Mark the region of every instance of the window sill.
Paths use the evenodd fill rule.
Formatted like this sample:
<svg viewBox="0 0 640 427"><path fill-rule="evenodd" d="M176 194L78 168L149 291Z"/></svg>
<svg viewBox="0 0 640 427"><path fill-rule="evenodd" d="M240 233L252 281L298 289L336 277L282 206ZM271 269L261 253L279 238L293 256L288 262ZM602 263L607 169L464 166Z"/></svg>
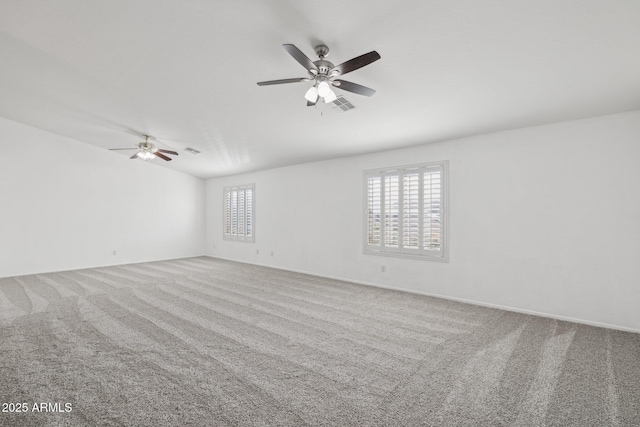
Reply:
<svg viewBox="0 0 640 427"><path fill-rule="evenodd" d="M445 255L439 256L419 255L400 253L388 252L372 251L364 250L363 253L365 255L370 255L387 257L400 258L420 260L429 261L443 262L448 263L450 259Z"/></svg>
<svg viewBox="0 0 640 427"><path fill-rule="evenodd" d="M229 236L223 236L223 240L230 241L248 243L255 243L255 238L247 239L249 238L237 238Z"/></svg>

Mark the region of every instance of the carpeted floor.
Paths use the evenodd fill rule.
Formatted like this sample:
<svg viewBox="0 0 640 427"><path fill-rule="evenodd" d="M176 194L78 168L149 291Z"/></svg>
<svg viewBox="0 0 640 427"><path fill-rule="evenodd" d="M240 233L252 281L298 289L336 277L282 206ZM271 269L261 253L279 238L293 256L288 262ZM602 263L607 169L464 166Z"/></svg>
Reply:
<svg viewBox="0 0 640 427"><path fill-rule="evenodd" d="M640 335L569 323L266 268L202 257L189 259L26 276L0 279L0 401L7 412L0 412L0 426L48 425L215 426L381 426L640 426ZM16 403L27 412L16 413Z"/></svg>

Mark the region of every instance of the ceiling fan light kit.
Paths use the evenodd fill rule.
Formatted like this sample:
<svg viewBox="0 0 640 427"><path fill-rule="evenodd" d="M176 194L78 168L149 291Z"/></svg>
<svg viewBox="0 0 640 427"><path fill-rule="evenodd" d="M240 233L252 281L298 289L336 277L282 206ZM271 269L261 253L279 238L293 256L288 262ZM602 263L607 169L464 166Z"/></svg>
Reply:
<svg viewBox="0 0 640 427"><path fill-rule="evenodd" d="M329 83L327 79L322 79L318 84L317 92L319 97L322 97L326 103L332 102L337 98Z"/></svg>
<svg viewBox="0 0 640 427"><path fill-rule="evenodd" d="M329 48L325 45L317 45L314 50L320 59L312 61L305 54L292 44L282 44L288 53L307 70L309 77L295 78L258 82L257 85L262 86L311 81L315 83L304 95L308 106L315 105L320 97L327 103L335 101L337 97L331 86L337 87L350 92L366 96L372 96L376 90L354 83L336 78L337 77L356 70L372 63L381 58L375 50L352 59L336 66L325 59L329 52Z"/></svg>
<svg viewBox="0 0 640 427"><path fill-rule="evenodd" d="M148 160L154 158L154 154L156 150L153 144L148 142L148 140L144 142L140 142L138 145L138 149L139 151L135 154L136 158L139 158L143 160Z"/></svg>

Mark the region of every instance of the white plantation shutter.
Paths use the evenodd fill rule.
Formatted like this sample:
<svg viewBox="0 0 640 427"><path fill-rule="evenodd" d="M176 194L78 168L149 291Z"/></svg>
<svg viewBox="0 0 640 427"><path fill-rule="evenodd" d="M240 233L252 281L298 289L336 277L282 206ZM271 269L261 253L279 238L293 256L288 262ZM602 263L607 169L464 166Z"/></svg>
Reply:
<svg viewBox="0 0 640 427"><path fill-rule="evenodd" d="M223 202L224 210L224 217L223 234L226 236L231 234L231 192L225 189L224 194L224 204Z"/></svg>
<svg viewBox="0 0 640 427"><path fill-rule="evenodd" d="M444 221L444 184L446 162L440 162L378 171L365 172L366 201L365 236L365 252L403 256L445 260Z"/></svg>
<svg viewBox="0 0 640 427"><path fill-rule="evenodd" d="M381 243L382 223L382 213L381 209L382 205L381 195L382 187L382 177L378 175L372 175L367 178L367 245L373 248L379 247Z"/></svg>
<svg viewBox="0 0 640 427"><path fill-rule="evenodd" d="M254 185L244 185L246 186L225 187L223 191L223 208L224 212L223 235L225 239L249 241L254 241Z"/></svg>
<svg viewBox="0 0 640 427"><path fill-rule="evenodd" d="M389 250L398 249L399 247L400 224L399 187L400 180L398 174L392 174L384 176L384 184L383 199L384 203L383 216L384 220L383 227L383 237L384 247Z"/></svg>
<svg viewBox="0 0 640 427"><path fill-rule="evenodd" d="M441 167L427 168L423 173L423 191L424 209L423 232L423 245L426 250L433 251L440 251L442 244L442 174Z"/></svg>
<svg viewBox="0 0 640 427"><path fill-rule="evenodd" d="M245 203L246 205L246 235L253 237L253 187L251 187L250 191L246 191L245 197L246 197Z"/></svg>
<svg viewBox="0 0 640 427"><path fill-rule="evenodd" d="M403 178L403 185L402 194L403 198L402 221L402 229L403 233L402 246L405 252L415 252L419 250L420 246L420 173L418 169L404 171Z"/></svg>
<svg viewBox="0 0 640 427"><path fill-rule="evenodd" d="M238 223L238 229L237 236L245 236L246 221L245 200L245 189L241 189L236 193L238 194L237 199L237 203L238 207L237 211Z"/></svg>
<svg viewBox="0 0 640 427"><path fill-rule="evenodd" d="M231 191L231 231L230 236L237 236L238 221L237 196L237 190L233 190L235 191Z"/></svg>

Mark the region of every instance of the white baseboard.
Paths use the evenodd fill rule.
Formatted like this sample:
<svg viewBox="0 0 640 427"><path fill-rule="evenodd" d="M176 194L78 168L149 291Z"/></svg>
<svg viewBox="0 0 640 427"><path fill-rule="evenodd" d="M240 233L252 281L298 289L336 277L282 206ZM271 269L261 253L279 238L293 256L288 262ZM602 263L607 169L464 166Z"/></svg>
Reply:
<svg viewBox="0 0 640 427"><path fill-rule="evenodd" d="M300 270L280 267L259 263L216 256L206 255L212 258L216 258L224 260L242 263L271 268L335 280L343 281L363 285L398 291L427 296L460 302L480 306L542 317L603 328L618 330L626 332L640 333L640 329L576 318L549 313L490 303L440 294L431 293L398 287L389 286L375 283L321 274Z"/></svg>
<svg viewBox="0 0 640 427"><path fill-rule="evenodd" d="M203 254L199 255L182 256L177 258L176 257L157 259L131 260L126 262L120 261L112 263L107 263L103 264L61 269L55 270L41 271L23 272L6 276L0 276L0 280L2 278L18 277L42 274L55 273L60 273L70 271L96 268L115 267L113 266L131 265L154 262L177 260L200 257L207 257L210 255Z"/></svg>

